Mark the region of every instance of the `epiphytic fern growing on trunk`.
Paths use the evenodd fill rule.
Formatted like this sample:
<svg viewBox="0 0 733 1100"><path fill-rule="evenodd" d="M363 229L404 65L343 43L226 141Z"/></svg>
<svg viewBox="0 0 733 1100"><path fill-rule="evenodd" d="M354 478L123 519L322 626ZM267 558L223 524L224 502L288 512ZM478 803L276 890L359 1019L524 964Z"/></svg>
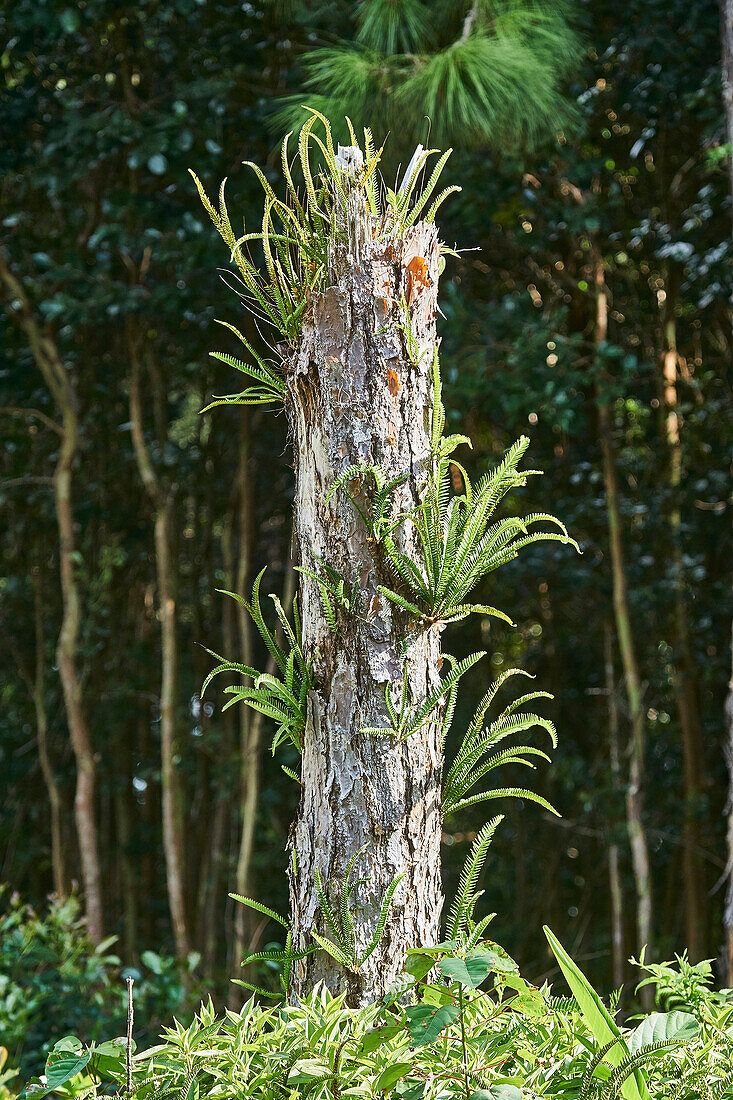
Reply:
<svg viewBox="0 0 733 1100"><path fill-rule="evenodd" d="M342 966L354 972L358 971L377 948L384 934L391 904L395 892L404 875L398 875L393 878L383 898L377 923L366 947L360 954L357 950L356 937L356 926L351 904L355 892L365 879L351 883L350 878L355 864L367 846L362 846L349 861L344 878L340 885L340 903L337 911L333 908L328 898L320 872L315 869L315 878L320 910L326 926L333 939L312 930L311 935L318 945Z"/></svg>
<svg viewBox="0 0 733 1100"><path fill-rule="evenodd" d="M486 713L501 685L512 675L530 675L518 669L509 669L488 688L477 709L454 759L445 776L443 790L443 812L445 817L483 801L504 797L520 798L535 802L554 813L558 813L540 794L523 788L503 787L470 793L482 780L497 768L504 765L515 764L533 768L532 757L549 761L550 757L541 749L525 744L512 744L502 749L498 748L502 741L533 728L542 728L547 732L554 748L557 743L555 727L550 720L539 715L519 709L527 703L540 698L553 698L547 691L532 691L511 702L496 719L485 724ZM444 726L444 744L450 727Z"/></svg>
<svg viewBox="0 0 733 1100"><path fill-rule="evenodd" d="M315 292L325 284L334 237L339 233L348 196L343 170L339 167L329 120L319 112L309 107L310 116L300 130L296 159L305 186L301 195L293 182L288 144L291 133L282 142L281 161L286 187L285 199L278 198L262 170L252 162L245 162L256 174L265 194L261 226L238 236L232 225L225 199L226 179L221 184L217 210L195 173L191 172L206 212L228 248L241 280L243 300L253 315L273 327L291 348L298 342L303 315ZM367 127L364 131L363 165L357 181L371 215L380 221L376 231L384 237L400 237L417 220L437 185L451 150L441 156L426 184L421 185L421 175L428 159L440 152L419 147L400 188L387 193L388 202L381 208L377 171L381 157ZM253 242L261 246L265 267L257 267L248 250ZM441 193L428 211L428 218L434 218L438 205L455 187ZM319 121L323 127L323 138L314 130ZM350 125L353 146L360 145ZM314 146L320 167L314 170ZM269 370L258 361L258 370Z"/></svg>
<svg viewBox="0 0 733 1100"><path fill-rule="evenodd" d="M454 899L451 906L446 924L445 936L448 941L454 941L463 948L470 948L479 942L485 929L496 914L489 914L477 923L473 922L473 914L476 903L482 892L476 889L479 878L487 857L489 847L496 829L503 819L500 814L485 824L476 837L463 867Z"/></svg>
<svg viewBox="0 0 733 1100"><path fill-rule="evenodd" d="M411 881L399 927L437 927L441 884L431 862L439 844L440 814L434 814L416 845L396 812L374 842L372 905L381 911L364 950L351 905L358 885L349 880L365 838L361 825L347 826L343 852L332 836L313 844L315 822L346 819L358 803L356 822L372 820L364 811L375 757L363 739L380 733L400 742L423 730L414 754L398 745L377 746L407 800L417 777L437 789L445 742L454 715L459 681L482 654L454 661L437 687L440 627L476 612L511 621L506 613L471 599L477 584L534 542L553 541L575 545L560 521L546 513L500 518L499 506L535 472L518 468L529 441L522 437L475 485L453 452L468 438L445 433L435 326L435 282L447 250L427 222L453 188L436 191L449 154L439 155L429 176L424 169L436 150L417 149L398 187L387 189L377 173L382 155L366 129L363 147L335 150L329 122L312 110L296 145L302 191L294 184L286 137L281 153L286 195L279 199L262 171L252 164L265 193L262 224L237 236L227 211L223 185L215 208L196 179L202 201L237 267L243 301L256 320L275 330L284 371L261 358L236 329L249 361L219 357L250 378L249 388L213 403L286 403L297 447L296 532L302 556L310 543L313 560L299 563L307 612L305 648L295 600L291 623L277 600L278 633L266 625L259 603L260 573L248 601L234 594L251 616L277 669L274 675L219 657L204 686L220 673L240 673L245 683L226 687L230 703L240 701L276 722L273 750L285 739L301 749L306 728L309 733L293 852L305 861L291 873L294 928L281 952L261 952L250 958L289 965L320 949L339 965L334 972L324 958L293 971L294 989L305 988L313 973L350 981L340 968L363 973L348 987L359 994L395 966L383 950L376 956L397 885L403 869ZM502 795L522 797L552 809L540 795L513 787L481 791L481 781L503 763L530 765L547 754L527 744L502 749L499 742L532 726L544 727L555 741L550 722L517 709L542 693L525 695L485 728L484 717L497 685L488 691L446 776L443 803L444 815ZM403 440L396 451L385 413L355 370L355 417L332 428L341 381L358 337L370 367L392 361L392 347L416 384L391 411ZM482 829L466 864L448 926L456 938L476 943L488 921L472 922L477 882L498 817ZM386 360L372 337L383 336L381 312L350 310L350 331L339 334L330 295L340 308L354 301L354 267L363 259L392 328ZM350 508L328 504L337 490L347 493L368 534L331 549L329 525L334 515L351 531ZM314 348L335 347L309 374L315 400L306 402L295 383L312 340ZM330 783L331 743L344 748L344 770L363 781L341 786ZM359 608L359 581L368 567L372 583L398 614L371 600L368 613ZM369 714L380 714L383 685L387 722L355 732L348 724L366 701ZM327 892L316 868L346 865L345 879ZM432 361L432 414L428 424L421 418ZM373 415L378 416L374 438L352 428ZM319 930L305 925L318 906L323 921ZM330 818L312 809L324 794ZM398 838L399 861L392 857L392 836ZM341 617L350 616L349 631L339 632ZM261 250L262 264L254 263L249 249ZM316 683L315 668L323 671L323 683ZM416 860L415 848L431 856Z"/></svg>
<svg viewBox="0 0 733 1100"><path fill-rule="evenodd" d="M393 736L400 740L405 740L422 728L433 716L442 700L447 696L454 699L459 679L485 655L485 651L480 651L458 662L451 655L444 654L442 658L451 664L450 671L439 688L422 703L415 703L411 696L406 669L403 677L399 708L395 707L392 698L394 685L388 682L385 687L385 702L391 725L383 727L363 727L360 733L378 736ZM445 708L439 724L443 727L447 715L451 712Z"/></svg>
<svg viewBox="0 0 733 1100"><path fill-rule="evenodd" d="M288 644L287 650L278 641L277 632L270 629L265 622L260 605L259 591L264 568L254 581L250 602L235 593L218 590L234 599L244 607L252 619L279 672L279 676L259 673L256 669L224 658L210 650L207 651L220 662L208 675L202 687L202 695L213 678L222 673L236 673L252 680L252 685L228 685L223 692L231 696L223 710L237 703L243 703L274 721L277 727L271 746L273 753L284 740L290 740L299 751L302 746L302 736L307 716L307 693L315 685L312 669L303 652L300 621L296 596L293 602L293 626L289 621L278 598L271 595L284 637Z"/></svg>
<svg viewBox="0 0 733 1100"><path fill-rule="evenodd" d="M381 585L379 589L386 598L428 623L459 621L473 612L498 617L511 624L509 616L493 607L470 602L469 594L486 576L516 557L524 547L538 542L555 541L576 545L561 522L548 513L534 513L524 517L494 518L498 505L511 490L525 485L528 477L539 471L519 470L519 463L529 443L523 436L508 451L501 463L481 477L474 487L463 469L464 492L454 493L451 465L456 465L445 448L436 458L434 471L426 486L423 503L409 515L417 531L422 559L416 562L399 549L390 532L383 537L383 544L390 564L400 584L400 590ZM558 530L533 530L540 522L554 526Z"/></svg>

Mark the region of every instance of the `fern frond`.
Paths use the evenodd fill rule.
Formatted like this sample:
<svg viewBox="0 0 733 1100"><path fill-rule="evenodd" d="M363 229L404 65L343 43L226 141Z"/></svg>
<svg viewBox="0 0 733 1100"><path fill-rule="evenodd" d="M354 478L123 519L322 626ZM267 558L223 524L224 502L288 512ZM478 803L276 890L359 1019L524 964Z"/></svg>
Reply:
<svg viewBox="0 0 733 1100"><path fill-rule="evenodd" d="M275 1000L282 1000L283 992L275 992L264 988L255 984L239 979L230 979L231 983L264 997Z"/></svg>
<svg viewBox="0 0 733 1100"><path fill-rule="evenodd" d="M520 788L499 788L460 799L455 802L450 801L444 805L443 810L445 816L450 816L461 810L479 803L497 798L511 797L531 801L541 806L557 817L561 816L554 806L542 796L529 790Z"/></svg>
<svg viewBox="0 0 733 1100"><path fill-rule="evenodd" d="M399 884L405 876L403 873L393 878L387 890L381 906L380 913L377 925L366 949L358 961L359 966L362 966L367 959L371 956L378 946L384 934L393 896Z"/></svg>
<svg viewBox="0 0 733 1100"><path fill-rule="evenodd" d="M280 915L262 903L248 897L235 893L229 893L229 897L238 902L265 915L287 928L289 923Z"/></svg>
<svg viewBox="0 0 733 1100"><path fill-rule="evenodd" d="M457 939L463 931L475 902L475 890L477 881L485 862L495 830L503 819L503 815L498 815L485 824L477 835L461 872L457 892L450 909L446 929L446 939L451 940Z"/></svg>

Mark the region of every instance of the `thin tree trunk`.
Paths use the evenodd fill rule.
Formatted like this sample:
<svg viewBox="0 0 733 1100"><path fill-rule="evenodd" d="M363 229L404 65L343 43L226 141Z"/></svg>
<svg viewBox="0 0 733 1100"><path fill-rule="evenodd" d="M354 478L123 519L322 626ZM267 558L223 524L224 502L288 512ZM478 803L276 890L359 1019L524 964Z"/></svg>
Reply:
<svg viewBox="0 0 733 1100"><path fill-rule="evenodd" d="M728 802L726 807L727 819L727 846L728 854L727 867L728 883L723 920L725 933L727 960L727 986L733 988L733 675L732 675L725 704L726 739L726 756L730 779ZM721 16L721 32L723 63L723 98L727 127L728 140L733 146L733 0L720 0ZM733 202L733 156L729 156L730 188L731 199ZM733 658L733 643L731 652Z"/></svg>
<svg viewBox="0 0 733 1100"><path fill-rule="evenodd" d="M597 407L604 482L606 495L615 621L624 674L631 729L628 784L626 795L627 822L637 897L637 946L639 950L646 944L647 957L651 957L653 948L653 919L651 871L644 817L646 731L642 689L631 623L621 529L621 514L617 480L616 463L608 402L599 388L597 392ZM596 346L602 345L607 337L608 302L601 257L597 254L595 275L597 307L595 329Z"/></svg>
<svg viewBox="0 0 733 1100"><path fill-rule="evenodd" d="M726 757L729 773L729 784L728 801L726 809L728 822L727 835L727 860L726 875L728 880L724 912L724 925L726 944L727 977L726 984L728 988L733 988L733 670L732 672L725 703L726 739ZM733 630L731 640L731 656L733 660Z"/></svg>
<svg viewBox="0 0 733 1100"><path fill-rule="evenodd" d="M260 714L243 705L239 708L240 730L240 770L239 795L240 827L238 853L235 880L235 891L244 897L251 894L251 867L259 792L259 760L262 724ZM238 480L239 492L238 517L238 553L235 590L240 594L246 594L250 576L253 535L253 509L252 474L250 467L250 454L249 411L244 407L240 412ZM237 905L234 916L234 958L236 967L240 965L248 943L250 928L249 911L244 905ZM242 662L251 666L253 643L250 617L241 605L237 603L237 623L240 657ZM232 1003L239 1003L243 992L237 987L232 987L229 998Z"/></svg>
<svg viewBox="0 0 733 1100"><path fill-rule="evenodd" d="M219 953L220 931L222 915L220 889L231 829L232 787L228 780L217 785L209 839L200 873L202 884L200 892L200 938L202 953L203 974L213 978ZM228 516L223 528L220 539L222 562L226 588L234 589L234 546L232 517ZM220 760L227 769L232 766L235 741L235 710L229 709L219 716L222 730ZM237 647L235 639L234 602L226 598L221 604L222 615L221 632L223 654L235 654ZM224 962L229 962L224 951ZM228 916L224 918L228 925Z"/></svg>
<svg viewBox="0 0 733 1100"><path fill-rule="evenodd" d="M170 545L171 539L172 495L163 490L153 466L144 436L140 387L140 363L134 336L128 336L128 347L131 363L130 392L130 422L134 451L143 485L155 509L154 534L158 604L161 628L161 672L160 705L162 814L162 822L168 898L177 958L183 962L189 952L189 938L185 899L186 895L181 810L180 781L177 767L178 743L176 716L177 669L178 664L176 610L173 587Z"/></svg>
<svg viewBox="0 0 733 1100"><path fill-rule="evenodd" d="M402 875L380 945L357 974L343 969L322 951L292 966L292 992L299 997L321 979L332 989L345 990L351 1004L378 997L401 972L406 947L438 942L442 899L440 864L442 754L436 722L428 723L407 742L361 734L361 728L387 725L384 685L392 683L398 696L405 669L407 690L419 702L439 686L439 632L434 628L410 632L403 647L405 616L377 592L377 584L391 581L378 551L344 492L325 499L335 479L355 463L381 464L387 478L410 474L397 493L401 507L417 506L430 463L431 366L435 349L439 247L435 225L418 222L399 240L378 242L359 191L353 190L330 260L330 286L314 297L312 312L305 318L300 346L286 372L296 474L295 505L296 544L302 565L316 569L321 558L344 577L347 589L356 581L362 602L357 615L341 615L337 633L332 633L324 616L317 583L301 574L301 606L304 648L314 665L317 687L309 693L308 719L303 740L301 805L291 833L290 892L295 947L303 947L315 927L328 934L320 917L315 875L319 871L332 904L338 908L348 863L365 847L354 869L354 879L363 879L354 896L357 953L363 951L373 932L385 894L396 875ZM404 267L417 256L426 260L430 283L408 309L417 352L409 356L398 301L407 288ZM348 172L358 167L357 149L340 151L340 165ZM411 525L404 525L400 532L407 553L416 553ZM368 480L357 491L363 506L367 506Z"/></svg>
<svg viewBox="0 0 733 1100"><path fill-rule="evenodd" d="M130 805L131 780L126 753L122 750L117 759L117 772L114 799L114 814L122 896L123 940L126 964L131 965L137 954L137 934L138 914L137 903L139 894L138 879L131 854L131 838Z"/></svg>
<svg viewBox="0 0 733 1100"><path fill-rule="evenodd" d="M678 410L678 359L675 312L678 277L673 271L667 281L663 323L664 343L662 361L666 440L669 454L669 485L672 499L668 515L670 531L674 602L673 616L675 644L673 686L682 736L684 782L683 867L685 893L686 945L692 962L699 961L703 952L700 902L703 895L703 872L699 855L702 846L698 811L702 782L702 738L695 686L695 671L690 645L685 590L685 577L681 538L681 512L679 497L682 475L682 451Z"/></svg>
<svg viewBox="0 0 733 1100"><path fill-rule="evenodd" d="M43 620L42 599L40 578L35 574L34 579L35 652L35 674L33 684L33 697L37 729L39 761L48 796L51 816L51 840L54 892L57 897L62 898L66 895L66 884L67 880L61 826L61 815L62 803L60 791L49 755L47 737L48 727L44 688L44 665Z"/></svg>
<svg viewBox="0 0 733 1100"><path fill-rule="evenodd" d="M723 63L722 75L723 79L723 101L729 142L733 144L733 0L720 0L721 20L721 32ZM733 197L733 157L729 156L728 161L729 166L731 199Z"/></svg>
<svg viewBox="0 0 733 1100"><path fill-rule="evenodd" d="M608 854L609 862L609 883L611 906L611 929L613 976L614 988L618 989L623 985L625 960L623 926L623 887L620 869L620 856L618 844L613 840L609 846ZM605 683L608 706L609 740L609 757L614 796L621 788L621 766L619 746L619 727L613 655L613 640L611 624L607 620L604 624L604 649Z"/></svg>
<svg viewBox="0 0 733 1100"><path fill-rule="evenodd" d="M37 364L61 416L61 425L55 427L60 437L60 448L53 479L55 507L59 537L60 574L63 614L56 652L70 737L75 757L77 775L74 807L85 900L85 915L89 936L95 944L103 939L103 906L95 811L96 763L83 705L82 690L76 664L81 615L81 604L75 573L76 554L72 498L72 480L79 439L76 394L71 373L63 366L54 339L39 326L23 287L10 270L4 257L0 252L0 279L10 301L10 313L26 334Z"/></svg>

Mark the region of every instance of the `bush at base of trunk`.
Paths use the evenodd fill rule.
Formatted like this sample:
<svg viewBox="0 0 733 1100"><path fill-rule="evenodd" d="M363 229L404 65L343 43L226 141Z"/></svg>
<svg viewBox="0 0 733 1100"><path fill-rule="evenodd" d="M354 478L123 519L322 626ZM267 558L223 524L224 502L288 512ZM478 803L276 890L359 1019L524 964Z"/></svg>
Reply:
<svg viewBox="0 0 733 1100"><path fill-rule="evenodd" d="M577 998L554 998L546 986L538 990L520 977L516 966L499 946L486 940L468 951L452 942L409 953L403 979L390 995L362 1008L347 1008L344 995L334 996L321 986L297 1004L264 1009L252 1000L240 1011L218 1019L212 1005L202 1006L191 1026L167 1028L160 1045L134 1057L132 1094L142 1099L166 1096L218 1100L236 1096L324 1100L395 1095L403 1100L525 1100L546 1096L606 1100L618 1097L673 1100L733 1097L733 1005L727 993L712 993L705 966L690 967L685 958L646 970L662 1004L674 1002L673 1010L656 1012L619 1029L623 1058L614 1066L609 1045L599 1041L597 1023L582 989L573 983ZM86 1066L82 1073L55 1091L70 1095L104 1091L89 1074L107 1070L125 1093L125 1050L120 1046L116 1069L105 1053L72 1048L67 1045L49 1058L50 1067L63 1056ZM40 1084L25 1094L39 1099L49 1091Z"/></svg>

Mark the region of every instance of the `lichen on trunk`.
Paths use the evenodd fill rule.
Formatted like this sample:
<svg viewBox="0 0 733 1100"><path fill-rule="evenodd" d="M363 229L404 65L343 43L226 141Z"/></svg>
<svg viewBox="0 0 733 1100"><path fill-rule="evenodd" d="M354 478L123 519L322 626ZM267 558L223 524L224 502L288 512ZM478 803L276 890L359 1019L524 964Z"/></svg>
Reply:
<svg viewBox="0 0 733 1100"><path fill-rule="evenodd" d="M301 573L301 607L304 651L313 660L317 686L310 694L303 748L301 806L291 834L290 894L295 948L304 948L312 928L320 928L315 873L319 872L332 905L339 907L348 862L364 847L353 874L363 880L355 894L357 954L364 950L378 920L382 901L394 877L404 875L393 898L385 935L358 973L342 970L322 951L293 965L292 991L300 995L322 979L334 990L346 987L352 1003L384 990L403 968L405 946L438 941L442 898L440 864L442 751L436 721L427 723L407 741L361 733L365 727L386 726L385 684L406 684L412 699L420 703L439 686L440 645L437 627L409 625L406 614L378 593L377 584L393 584L382 553L346 493L328 493L336 480L351 466L380 465L387 479L409 475L394 493L395 513L417 507L430 467L430 425L439 257L438 235L433 223L417 222L402 235L382 233L382 221L368 212L362 188L351 188L342 224L332 243L327 287L315 295L297 350L287 365L286 379L296 474L295 507L297 549L301 565L316 573L325 562L359 593L355 614L339 615L335 633L325 615L317 581ZM370 482L366 475L349 483L356 502L368 509ZM339 161L344 170L360 170L359 150L339 150ZM404 549L415 554L413 525L408 521L399 527Z"/></svg>

